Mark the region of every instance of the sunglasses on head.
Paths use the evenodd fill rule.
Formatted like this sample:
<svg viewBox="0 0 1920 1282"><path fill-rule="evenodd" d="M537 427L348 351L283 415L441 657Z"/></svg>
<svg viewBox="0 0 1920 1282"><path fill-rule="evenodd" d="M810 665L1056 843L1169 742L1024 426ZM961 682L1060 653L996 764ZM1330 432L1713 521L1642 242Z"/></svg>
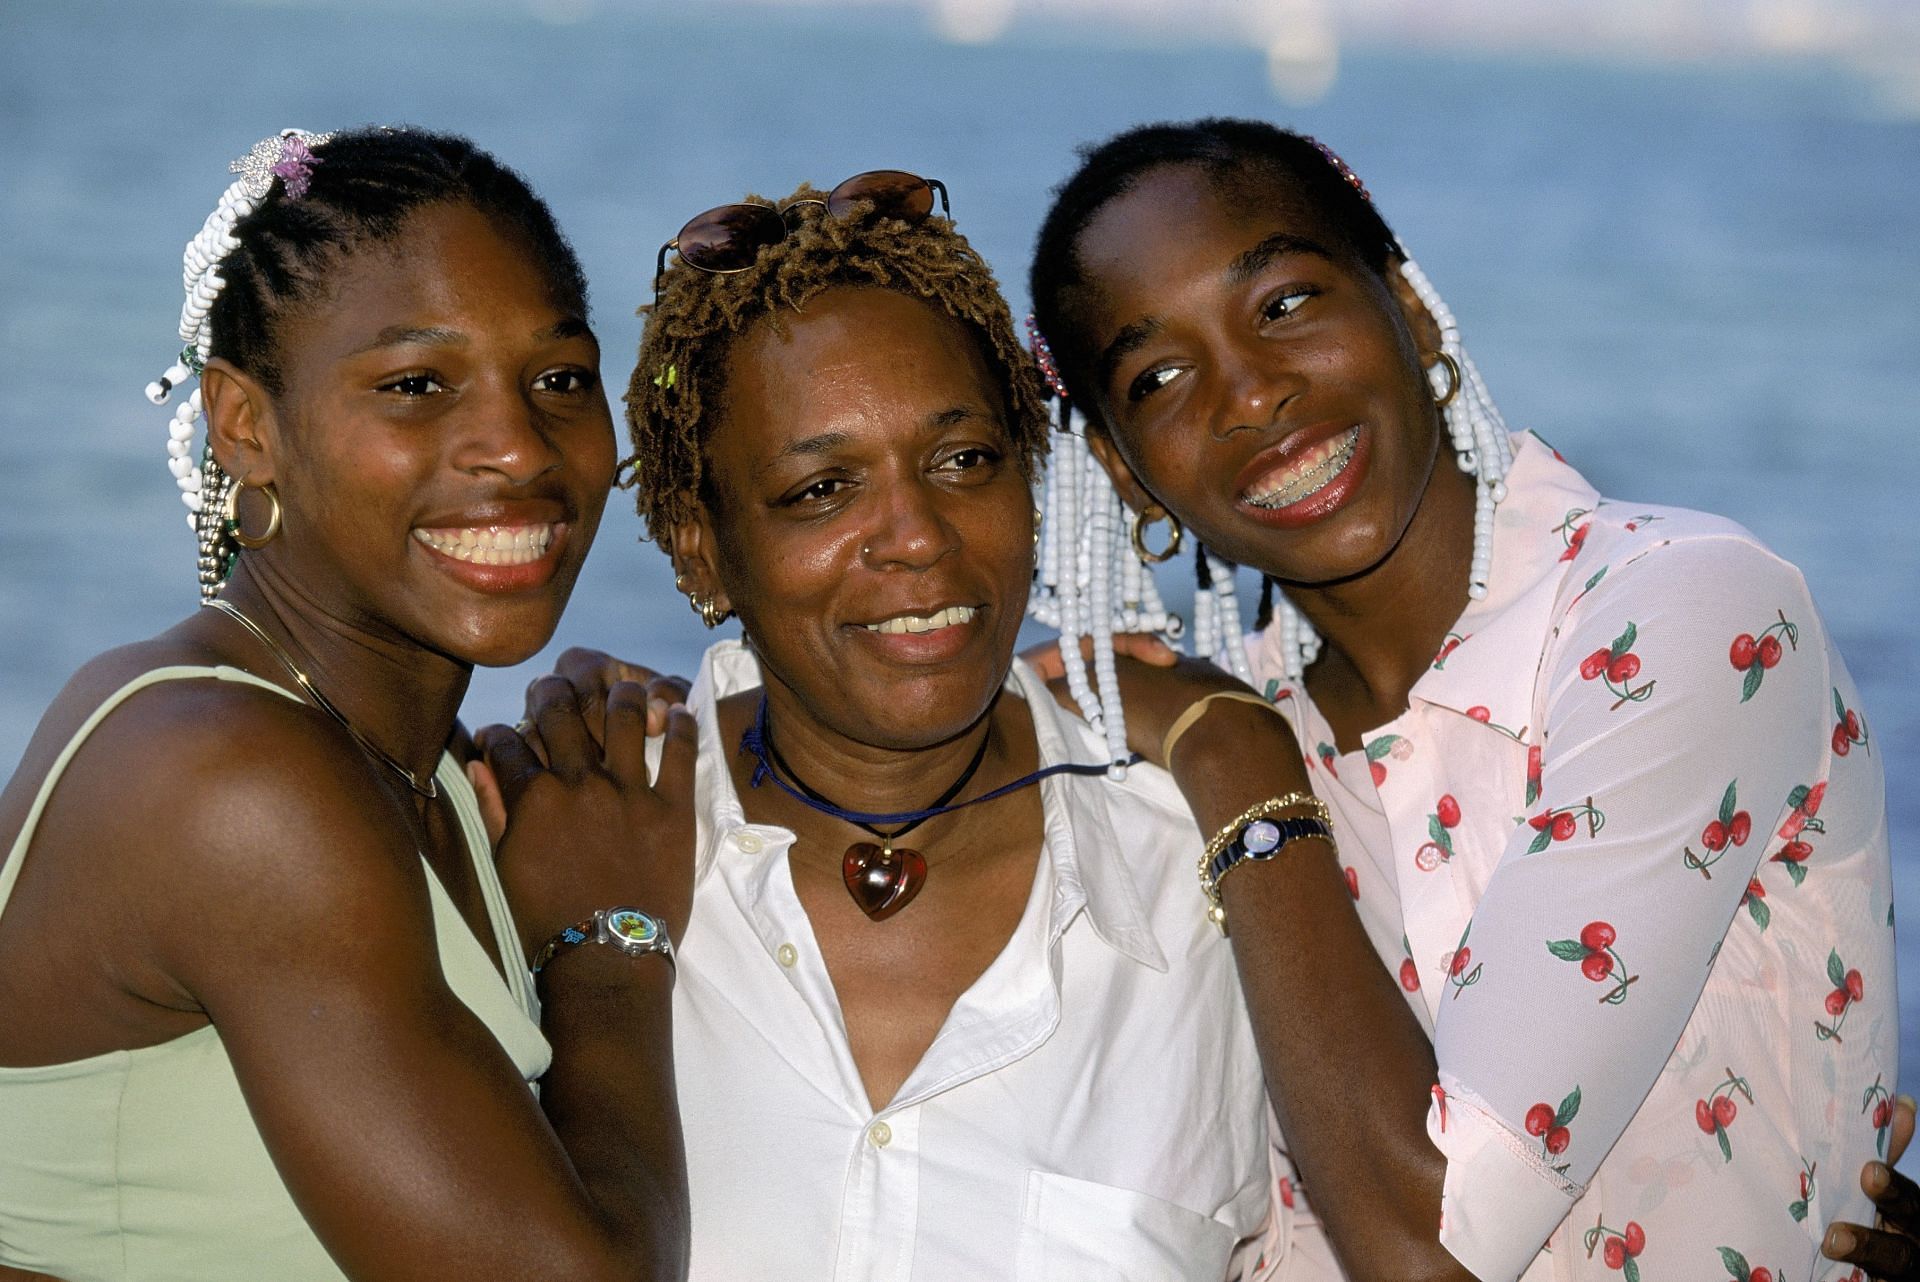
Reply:
<svg viewBox="0 0 1920 1282"><path fill-rule="evenodd" d="M949 215L948 195L943 183L898 170L876 170L858 174L839 183L823 198L800 198L781 208L759 203L733 203L719 206L692 217L658 253L655 282L656 295L665 269L668 251L677 252L682 263L710 274L727 274L746 270L753 265L760 250L777 243L798 227L801 210L816 206L843 218L865 203L876 215L916 223L929 216L937 193L943 217Z"/></svg>

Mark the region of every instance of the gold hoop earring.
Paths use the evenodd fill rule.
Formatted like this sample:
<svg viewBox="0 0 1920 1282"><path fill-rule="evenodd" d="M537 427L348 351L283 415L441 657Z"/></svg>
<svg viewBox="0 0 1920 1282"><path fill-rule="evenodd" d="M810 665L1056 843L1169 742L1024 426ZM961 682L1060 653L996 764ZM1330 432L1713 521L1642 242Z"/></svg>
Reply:
<svg viewBox="0 0 1920 1282"><path fill-rule="evenodd" d="M1037 548L1041 535L1044 516L1042 508L1036 505L1033 510L1033 546Z"/></svg>
<svg viewBox="0 0 1920 1282"><path fill-rule="evenodd" d="M1444 351L1436 351L1435 358L1445 367L1448 377L1448 383L1445 393L1435 398L1435 407L1443 409L1455 399L1462 386L1462 375L1458 363Z"/></svg>
<svg viewBox="0 0 1920 1282"><path fill-rule="evenodd" d="M1166 562L1179 552L1185 532L1179 521L1166 508L1154 502L1134 516L1131 526L1131 540L1134 551L1142 563L1155 564ZM1166 545L1157 553L1149 551L1145 543L1145 529L1163 519L1169 524L1170 533Z"/></svg>
<svg viewBox="0 0 1920 1282"><path fill-rule="evenodd" d="M246 481L234 478L228 487L222 506L222 518L225 529L237 545L250 550L263 547L272 541L280 531L282 516L281 504L271 483L250 487ZM249 536L241 529L238 507L240 492L247 488L256 488L270 504L269 521L264 532L256 536Z"/></svg>
<svg viewBox="0 0 1920 1282"><path fill-rule="evenodd" d="M695 592L686 592L688 604L708 629L714 628L731 616L733 611L720 609L713 598L703 596Z"/></svg>

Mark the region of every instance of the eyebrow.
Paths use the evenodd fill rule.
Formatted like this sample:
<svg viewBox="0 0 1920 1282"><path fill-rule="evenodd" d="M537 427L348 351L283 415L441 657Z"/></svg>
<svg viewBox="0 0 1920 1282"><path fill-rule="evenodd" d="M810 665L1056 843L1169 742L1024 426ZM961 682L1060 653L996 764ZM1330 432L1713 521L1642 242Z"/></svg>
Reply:
<svg viewBox="0 0 1920 1282"><path fill-rule="evenodd" d="M1285 232L1276 232L1235 257L1226 268L1225 279L1232 286L1244 285L1277 259L1290 255L1305 254L1332 260L1334 256L1325 246L1308 238ZM1124 358L1144 345L1162 329L1163 323L1158 317L1148 316L1123 326L1100 354L1097 364L1102 386L1110 380L1114 371Z"/></svg>
<svg viewBox="0 0 1920 1282"><path fill-rule="evenodd" d="M1310 239L1285 232L1278 232L1267 237L1235 258L1227 269L1226 278L1231 285L1244 284L1275 260L1289 255L1308 254L1331 260L1334 256L1329 249Z"/></svg>
<svg viewBox="0 0 1920 1282"><path fill-rule="evenodd" d="M828 454L852 442L853 436L847 432L830 431L799 439L788 443L754 470L759 473L770 471L780 463L791 458L806 458ZM932 413L922 422L923 431L936 432L972 420L992 417L977 407L958 405Z"/></svg>
<svg viewBox="0 0 1920 1282"><path fill-rule="evenodd" d="M348 354L355 355L387 347L406 345L467 347L472 343L469 335L451 328L436 326L413 326L401 324L382 329L367 342ZM538 342L558 341L578 337L592 337L591 329L582 318L570 316L534 333L531 337Z"/></svg>

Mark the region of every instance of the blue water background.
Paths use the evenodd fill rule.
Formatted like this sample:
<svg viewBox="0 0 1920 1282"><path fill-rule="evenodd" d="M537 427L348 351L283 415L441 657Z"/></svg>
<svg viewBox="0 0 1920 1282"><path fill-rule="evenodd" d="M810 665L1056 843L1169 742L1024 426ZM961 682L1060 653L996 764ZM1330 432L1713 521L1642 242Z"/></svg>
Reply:
<svg viewBox="0 0 1920 1282"><path fill-rule="evenodd" d="M468 132L530 175L575 239L593 284L610 385L624 385L656 249L696 209L884 165L906 167L947 181L957 217L1023 311L1025 260L1050 187L1067 173L1074 145L1144 119L1223 113L1264 115L1311 130L1345 153L1460 317L1469 345L1513 425L1537 427L1608 494L1731 514L1803 569L1863 691L1864 709L1888 774L1901 912L1920 911L1920 793L1906 787L1920 761L1914 486L1920 478L1920 216L1920 124L1881 118L1845 75L1799 64L1627 65L1378 47L1345 50L1339 83L1320 105L1289 111L1272 97L1261 55L1221 43L1130 44L1108 32L1025 26L982 49L939 42L912 11L677 6L612 10L567 26L504 5L458 13L406 0L308 5L7 0L0 12L0 423L11 486L0 524L0 764L15 761L41 709L86 655L161 629L194 605L193 546L164 463L165 417L139 394L176 351L180 250L226 182L225 162L271 129L401 121ZM556 644L593 643L684 672L706 639L630 510L617 498ZM511 720L536 664L475 679L468 717ZM1903 1010L1920 1007L1920 950L1901 949ZM1903 1017L1908 1085L1920 1080L1920 1018Z"/></svg>

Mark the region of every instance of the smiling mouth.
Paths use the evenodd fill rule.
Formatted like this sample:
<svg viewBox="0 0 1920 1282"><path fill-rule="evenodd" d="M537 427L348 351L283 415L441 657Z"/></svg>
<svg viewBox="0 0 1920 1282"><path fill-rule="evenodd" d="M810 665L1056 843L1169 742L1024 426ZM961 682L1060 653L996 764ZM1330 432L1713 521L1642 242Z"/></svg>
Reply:
<svg viewBox="0 0 1920 1282"><path fill-rule="evenodd" d="M1242 500L1252 506L1272 510L1289 507L1310 498L1335 480L1352 461L1362 428L1357 425L1289 458L1279 467L1261 477L1243 493Z"/></svg>
<svg viewBox="0 0 1920 1282"><path fill-rule="evenodd" d="M489 566L513 566L530 564L543 559L552 544L557 526L550 524L429 529L415 528L412 536L433 550L458 561Z"/></svg>
<svg viewBox="0 0 1920 1282"><path fill-rule="evenodd" d="M976 607L951 606L929 615L900 615L875 623L860 625L869 631L889 635L921 634L970 622L978 612Z"/></svg>

